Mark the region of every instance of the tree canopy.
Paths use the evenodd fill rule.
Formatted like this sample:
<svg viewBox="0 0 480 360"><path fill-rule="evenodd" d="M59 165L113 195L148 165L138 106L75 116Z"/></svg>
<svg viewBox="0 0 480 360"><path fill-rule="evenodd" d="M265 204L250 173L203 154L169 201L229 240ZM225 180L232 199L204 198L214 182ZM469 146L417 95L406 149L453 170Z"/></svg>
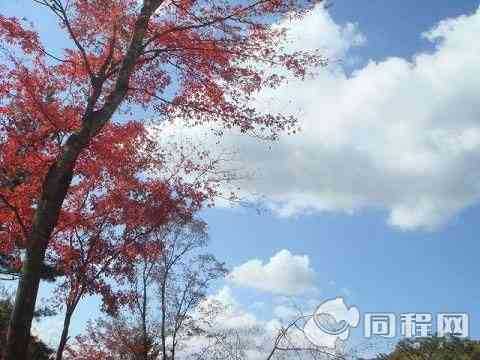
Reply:
<svg viewBox="0 0 480 360"><path fill-rule="evenodd" d="M195 169L204 174L212 167L197 167L189 156L183 156L177 171L168 178L145 176L150 169L165 167L168 158L149 156L154 153L145 123L129 110L133 107L147 110L160 120L177 119L189 125L213 122L219 135L223 129L235 128L241 133L264 139L276 139L281 132L296 131L296 119L282 114L259 112L251 102L261 88L278 86L291 74L303 79L310 66L324 64L324 59L315 52L286 53L281 45L286 33L276 20L302 16L320 1L316 0L252 0L231 1L201 0L32 0L32 4L44 6L58 22L58 27L70 40L71 46L65 49L47 48L38 32L23 16L13 17L0 16L0 247L2 266L19 272L19 284L9 327L5 356L7 360L24 360L40 281L45 266L51 266L61 274L78 273L68 280L89 285L83 291L100 292L111 306L115 295L102 278L93 276L102 266L99 262L117 252L117 258L128 257L134 228L146 228L154 223L164 223L179 212L188 217L216 194L209 181L184 181ZM123 270L118 261L103 273L109 276Z"/></svg>

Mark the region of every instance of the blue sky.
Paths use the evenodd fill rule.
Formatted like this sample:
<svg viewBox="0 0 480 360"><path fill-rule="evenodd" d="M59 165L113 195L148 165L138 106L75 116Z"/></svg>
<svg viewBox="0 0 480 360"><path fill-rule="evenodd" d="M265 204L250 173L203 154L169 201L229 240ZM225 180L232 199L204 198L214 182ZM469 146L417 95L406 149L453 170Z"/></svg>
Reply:
<svg viewBox="0 0 480 360"><path fill-rule="evenodd" d="M331 296L340 293L342 288L350 288L352 301L366 311L403 311L427 309L433 312L443 309L469 311L473 315L472 327L473 333L480 337L480 330L478 326L480 291L475 285L478 246L476 228L480 208L475 205L465 209L440 228L430 231L421 230L413 231L400 230L387 225L385 211L368 209L351 214L337 213L304 214L285 218L266 212L259 214L255 211L246 209L234 211L210 210L204 214L210 226L213 252L234 266L252 258L267 259L281 249L289 249L292 253L309 255L312 266L318 274L319 287ZM329 10L336 23L355 22L367 39L367 44L354 51L361 57L361 62L354 66L361 67L368 60L380 61L391 56L396 56L408 59L419 52L432 51L432 44L419 36L441 20L473 13L480 4L476 1L425 1L420 4L416 1L391 2L379 1L339 1ZM329 285L329 281L335 281L335 286Z"/></svg>
<svg viewBox="0 0 480 360"><path fill-rule="evenodd" d="M296 215L287 219L267 213L258 214L250 210L231 211L213 210L206 212L205 216L211 227L212 251L232 265L238 265L255 257L267 262L270 257L282 249L288 249L294 254L307 254L316 273L316 283L319 289L319 301L343 295L350 304L355 304L364 312L468 312L471 317L471 336L480 338L480 290L476 285L479 244L476 232L480 208L477 204L464 209L440 227L433 230L404 230L392 227L385 221L388 215L385 211L377 209L360 210L351 214L326 212ZM409 59L421 52L433 53L435 46L420 35L442 20L472 14L479 6L478 1L388 1L341 1L336 1L329 11L336 24L355 23L367 40L365 45L355 49L349 54L360 57L353 67L358 70L371 60L379 62L393 56ZM255 303L259 293L234 289L245 304Z"/></svg>
<svg viewBox="0 0 480 360"><path fill-rule="evenodd" d="M346 0L332 1L333 6L330 8L330 12L337 23L356 22L368 39L370 45L363 49L362 54L367 58L378 60L393 56L409 57L420 51L430 48L428 43L420 38L419 34L429 29L437 23L442 20L472 13L478 8L478 1L460 0L456 1L448 0L440 0L436 1L430 0L420 2L411 0L401 1L390 1L374 0L370 1L364 0L354 2Z"/></svg>
<svg viewBox="0 0 480 360"><path fill-rule="evenodd" d="M464 178L477 176L475 151L442 157L443 151L436 152L432 159L443 171L430 172L430 162L419 175L408 167L392 170L388 161L369 154L366 159L352 155L351 148L343 143L340 151L331 144L323 144L321 148L313 147L311 139L306 139L310 145L297 148L313 152L310 158L315 159L315 151L324 151L320 157L326 161L308 161L309 169L296 169L292 178L285 177L292 172L278 170L281 178L265 177L282 183L282 187L265 195L273 200L265 206L272 210L259 212L251 208L231 209L219 208L205 211L203 216L210 226L212 252L232 269L255 259L266 263L282 250L288 250L292 256L308 257L311 289L306 289L301 298L312 303L342 295L349 304L355 304L363 312L467 312L471 316L471 337L480 338L480 289L478 285L478 254L480 250L477 233L480 210L476 182L471 191L461 191L463 182L451 174L458 171ZM358 85L349 78L357 72L361 73L367 91L379 84L379 70L398 72L397 79L410 79L405 73L411 68L416 55L440 53L437 37L433 42L421 36L444 19L474 15L480 2L471 0L386 1L376 0L336 0L323 18L329 21L325 34L342 38L342 42L334 55L344 59L344 65L324 71L342 72L337 79L344 85L338 89L333 87L330 100L343 96L344 87ZM478 68L472 67L469 73L439 85L457 93L446 98L451 109L439 110L441 114L453 110L449 119L430 119L429 126L421 127L419 131L443 130L466 124L462 129L475 129L480 126L474 105L480 105L471 89L480 85ZM440 105L432 104L428 109L430 98L439 95L422 82L412 82L412 90L402 83L403 92L418 92L414 103L407 97L403 103L391 99L382 104L356 108L382 115L383 122L396 121L401 125L402 110L408 119L421 121L435 113ZM227 283L232 295L243 309L261 319L268 320L274 317L275 307L286 301L278 293L256 289L246 280ZM372 120L376 115L363 119L373 127L353 128L351 138L355 146L371 146L367 136L383 137L386 145L385 158L402 151L402 146L389 147L389 129L385 129ZM474 58L478 54L459 45L459 50L450 67L439 60L427 58L422 66L423 72L432 70L433 78L442 78L444 71L456 75L465 67L451 68L462 56ZM0 5L1 12L23 15L22 9L30 8L27 0L10 0ZM461 32L439 36L449 37L449 47L455 48L455 41L475 42L477 34L469 32L467 23ZM380 169L376 175L360 172L358 179L343 168L355 168L355 161L364 161L369 167L373 162ZM85 319L96 313L94 300L88 300L75 320L75 330L81 329ZM305 180L303 174L307 171L324 166L327 161L330 170L316 174ZM29 16L45 28L49 21L45 13L39 12ZM58 35L44 31L48 43L54 44L59 41ZM348 35L336 35L331 28L345 29L352 23ZM291 95L301 105L305 100L300 90ZM267 159L259 164L266 169L279 165ZM379 93L388 92L394 79L383 83L386 89L377 89ZM361 91L348 94L368 103ZM327 94L319 97L318 116L322 117L321 100L325 101ZM266 184L248 184L260 193ZM388 105L396 117L391 119L383 104ZM418 149L406 141L405 152ZM374 153L382 152L384 148L375 142ZM317 83L331 84L332 78L321 79ZM343 139L342 126L333 134ZM311 186L298 200L304 184ZM321 38L323 29L315 29L316 36ZM424 158L417 158L414 163L423 165ZM380 191L374 196L369 184ZM291 202L287 209L278 202ZM324 44L339 44L336 38ZM439 176L444 176L446 181L437 183ZM255 152L269 150L256 147ZM328 111L333 119L338 115ZM472 180L464 186L470 189ZM419 208L416 203L428 203ZM464 85L467 78L473 83ZM347 181L341 178L345 171ZM431 204L443 210L432 209ZM396 61L386 60L396 56Z"/></svg>

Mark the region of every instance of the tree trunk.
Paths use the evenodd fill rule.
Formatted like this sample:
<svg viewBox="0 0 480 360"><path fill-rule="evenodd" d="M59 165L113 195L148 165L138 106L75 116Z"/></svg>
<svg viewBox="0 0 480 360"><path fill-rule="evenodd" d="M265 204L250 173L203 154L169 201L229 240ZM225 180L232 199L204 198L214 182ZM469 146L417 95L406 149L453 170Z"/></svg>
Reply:
<svg viewBox="0 0 480 360"><path fill-rule="evenodd" d="M163 274L163 278L161 288L161 307L162 315L161 330L162 352L162 358L163 360L167 360L168 359L167 355L166 340L166 290L166 274L167 273Z"/></svg>
<svg viewBox="0 0 480 360"><path fill-rule="evenodd" d="M62 360L65 347L67 343L69 331L69 328L74 309L71 309L67 308L63 326L63 328L59 344L57 349L56 356L56 360Z"/></svg>
<svg viewBox="0 0 480 360"><path fill-rule="evenodd" d="M142 326L142 331L143 351L143 360L148 360L149 347L147 329L147 281L148 281L146 272L147 270L147 266L145 263L144 265L142 281L143 291L142 297L143 295L142 312L141 316ZM56 359L59 360L61 359Z"/></svg>
<svg viewBox="0 0 480 360"><path fill-rule="evenodd" d="M72 180L74 167L79 154L100 131L111 118L126 96L130 78L143 49L143 43L150 18L164 0L144 0L139 16L136 21L130 45L120 67L114 88L108 96L102 108L94 111L93 107L84 115L80 131L71 135L68 139L61 154L50 168L44 181L43 186L32 224L32 229L27 241L26 257L23 263L21 278L17 290L14 308L9 325L4 360L26 360L27 350L30 340L30 331L40 279L40 272L51 235L57 223L61 208ZM105 79L98 84L94 84L94 91L101 91ZM91 99L94 106L98 99Z"/></svg>
<svg viewBox="0 0 480 360"><path fill-rule="evenodd" d="M46 246L39 248L28 249L22 270L22 275L19 282L17 290L14 308L11 315L10 325L8 329L5 359L8 360L25 359L30 343L30 331L40 279L39 275L46 249Z"/></svg>
<svg viewBox="0 0 480 360"><path fill-rule="evenodd" d="M44 181L41 197L38 203L34 218L30 235L27 241L27 248L23 264L21 276L17 290L14 307L10 320L7 338L7 345L5 351L5 360L25 360L30 339L30 332L40 280L41 272L50 237L57 222L63 202L65 198L72 179L75 162L81 150L86 146L87 142L75 133L68 140L63 153L51 167Z"/></svg>

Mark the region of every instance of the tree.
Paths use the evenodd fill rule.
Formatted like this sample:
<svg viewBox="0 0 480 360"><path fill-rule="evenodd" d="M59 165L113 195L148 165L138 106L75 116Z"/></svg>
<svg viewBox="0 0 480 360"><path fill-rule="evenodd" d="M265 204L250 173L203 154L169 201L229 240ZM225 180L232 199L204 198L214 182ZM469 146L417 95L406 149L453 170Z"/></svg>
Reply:
<svg viewBox="0 0 480 360"><path fill-rule="evenodd" d="M49 9L58 18L61 30L66 32L74 44L61 55L54 55L58 51L44 47L37 33L19 19L0 16L0 37L2 44L2 55L0 87L0 186L1 254L14 255L18 269L21 251L24 255L14 308L9 326L5 358L9 360L24 360L30 335L30 329L43 265L53 234L69 205L66 199L78 172L77 161L97 143L115 114L128 114L127 104L153 108L163 118L179 118L192 123L213 121L227 128L236 127L242 132L269 139L275 138L281 130L295 130L295 119L276 114L261 114L247 104L258 89L267 86L277 86L283 76L252 66L252 62L281 66L297 76L304 77L307 65L324 62L317 54L285 54L277 45L284 34L281 28L269 26L274 20L284 16L299 16L316 4L317 0L261 0L233 2L226 1L102 0L31 0Z"/></svg>
<svg viewBox="0 0 480 360"><path fill-rule="evenodd" d="M87 360L102 358L113 360L172 360L176 359L199 360L246 360L253 359L276 360L304 359L319 360L340 360L351 359L339 349L329 349L311 344L303 332L303 324L309 318L302 315L285 323L278 323L275 328L259 323L255 325L228 321L229 316L237 317L227 305L210 297L204 297L188 317L182 317L183 325L177 335L175 344L174 328L168 327L167 334L167 352L163 351L163 340L160 322L153 321L152 317L148 315L148 330L144 332L142 311L137 309L136 321L132 321L124 316L102 319L88 325L87 334L77 337L77 343L68 351L68 359ZM144 298L140 297L137 305L140 310L145 306Z"/></svg>
<svg viewBox="0 0 480 360"><path fill-rule="evenodd" d="M255 325L243 324L229 324L224 321L229 310L225 304L215 304L210 301L201 306L214 309L202 313L207 314L203 319L201 331L197 333L196 342L203 345L191 346L193 349L185 349L182 358L193 360L223 360L227 359L244 360L254 359L275 360L305 359L318 360L345 360L346 357L340 349L330 349L310 343L303 330L304 323L312 316L306 316L300 313L285 321L278 321L276 325L271 323L267 326L260 323Z"/></svg>
<svg viewBox="0 0 480 360"><path fill-rule="evenodd" d="M159 148L156 142L144 138L145 132L125 131L123 126L111 130L112 138L119 131L128 135L118 137L116 149L112 152L96 151L112 159L123 158L134 171L105 166L93 166L90 155L84 161L80 160L78 165L84 178L88 179L88 183L78 181L71 191L76 197L68 196L72 211L68 218L68 225L55 233L47 259L57 267L62 275L56 294L60 306L65 308L64 325L56 356L57 360L61 360L68 338L70 321L80 300L87 295L100 294L103 299L103 309L110 314L116 314L119 306L126 303L131 295L131 289L122 290L114 287L118 283L136 281L142 270L138 266L158 267L160 251L165 245L166 229L176 227L188 228L195 214L212 195L217 193L216 185L231 178L227 170L217 171L216 166L225 159L212 158L202 150L202 163L196 163L190 159L187 165L180 160L185 157L198 157L191 154L198 150L193 146L188 147L184 142L181 149L177 149L175 144L170 144L167 149ZM170 158L168 170L160 165L168 158L168 153L175 151L176 160ZM196 176L186 179L180 172L189 171ZM154 170L153 176L146 175L150 170ZM142 171L142 177L135 176ZM105 160L98 163L109 163Z"/></svg>
<svg viewBox="0 0 480 360"><path fill-rule="evenodd" d="M67 347L65 354L65 358L69 359L88 360L100 359L117 360L157 360L160 352L153 339L149 338L147 345L141 329L137 324L132 324L130 320L121 316L98 319L97 321L88 323L85 335L77 337L76 342L74 347Z"/></svg>
<svg viewBox="0 0 480 360"><path fill-rule="evenodd" d="M198 220L188 223L186 229L176 226L168 232L172 233L165 241L160 253L161 257L158 269L154 272L158 286L158 290L161 315L160 324L160 336L163 359L175 359L177 349L183 338L188 337L198 329L194 313L201 302L206 299L206 292L211 282L226 275L227 271L223 263L217 261L213 255L198 252L204 250L207 244L206 224Z"/></svg>
<svg viewBox="0 0 480 360"><path fill-rule="evenodd" d="M0 348L4 348L6 343L6 339L8 323L13 307L12 299L7 292L0 289ZM27 351L29 360L49 360L52 354L53 354L53 350L40 340L35 337L31 337L28 350ZM37 311L35 314L37 318L39 318L52 314L44 309L41 311Z"/></svg>
<svg viewBox="0 0 480 360"><path fill-rule="evenodd" d="M396 346L393 352L388 355L381 355L379 359L390 360L473 360L480 359L480 342L467 339L433 337L424 339L411 339L401 340Z"/></svg>
<svg viewBox="0 0 480 360"><path fill-rule="evenodd" d="M89 326L88 336L77 337L76 350L69 350L69 357L77 359L92 359L100 354L105 358L118 358L146 360L153 359L176 359L176 351L183 343L185 339L200 331L197 322L204 321L196 316L199 304L206 299L206 291L211 282L225 275L226 271L223 264L217 261L212 255L204 253L207 243L206 224L198 219L187 220L179 219L148 233L137 244L141 249L135 252L136 258L134 275L129 278L129 298L128 307L131 317L116 314L108 320L99 320L96 326ZM160 318L155 317L159 312Z"/></svg>
<svg viewBox="0 0 480 360"><path fill-rule="evenodd" d="M60 360L67 342L69 326L72 316L80 300L87 295L98 294L103 297L103 308L110 313L115 313L125 296L121 291L115 291L112 287L116 280L127 279L135 274L134 264L138 256L143 257L142 251L143 237L173 221L187 221L199 207L198 196L202 198L199 192L184 193L185 184L179 179L170 176L170 184L160 177L137 176L139 172L144 172L151 168L158 168L158 159L142 147L148 142L143 132L126 131L123 126L112 129L111 136L116 139L117 148L108 152L95 150L97 161L100 153L112 159L123 159L130 165L122 168L108 166L107 159L98 162L102 167L91 163L92 155L80 159L78 166L83 176L87 181L79 181L72 188L71 195L67 198L70 204L68 216L68 225L56 232L52 241L52 251L46 256L50 263L54 263L63 275L62 280L57 288L57 297L65 308L64 326L57 351L57 360ZM126 135L121 137L115 135L119 131ZM111 141L101 141L107 144Z"/></svg>

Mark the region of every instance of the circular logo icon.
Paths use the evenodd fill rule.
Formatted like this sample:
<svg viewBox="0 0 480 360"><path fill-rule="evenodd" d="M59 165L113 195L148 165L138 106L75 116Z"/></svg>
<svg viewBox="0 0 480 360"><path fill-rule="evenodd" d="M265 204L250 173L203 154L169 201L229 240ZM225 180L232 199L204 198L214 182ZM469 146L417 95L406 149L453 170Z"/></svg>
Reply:
<svg viewBox="0 0 480 360"><path fill-rule="evenodd" d="M329 348L335 348L338 340L345 341L349 336L350 332L350 328L358 326L360 315L359 310L353 306L349 308L346 305L343 298L337 298L323 302L318 306L315 312L309 320L305 323L304 332L309 341L317 346Z"/></svg>

